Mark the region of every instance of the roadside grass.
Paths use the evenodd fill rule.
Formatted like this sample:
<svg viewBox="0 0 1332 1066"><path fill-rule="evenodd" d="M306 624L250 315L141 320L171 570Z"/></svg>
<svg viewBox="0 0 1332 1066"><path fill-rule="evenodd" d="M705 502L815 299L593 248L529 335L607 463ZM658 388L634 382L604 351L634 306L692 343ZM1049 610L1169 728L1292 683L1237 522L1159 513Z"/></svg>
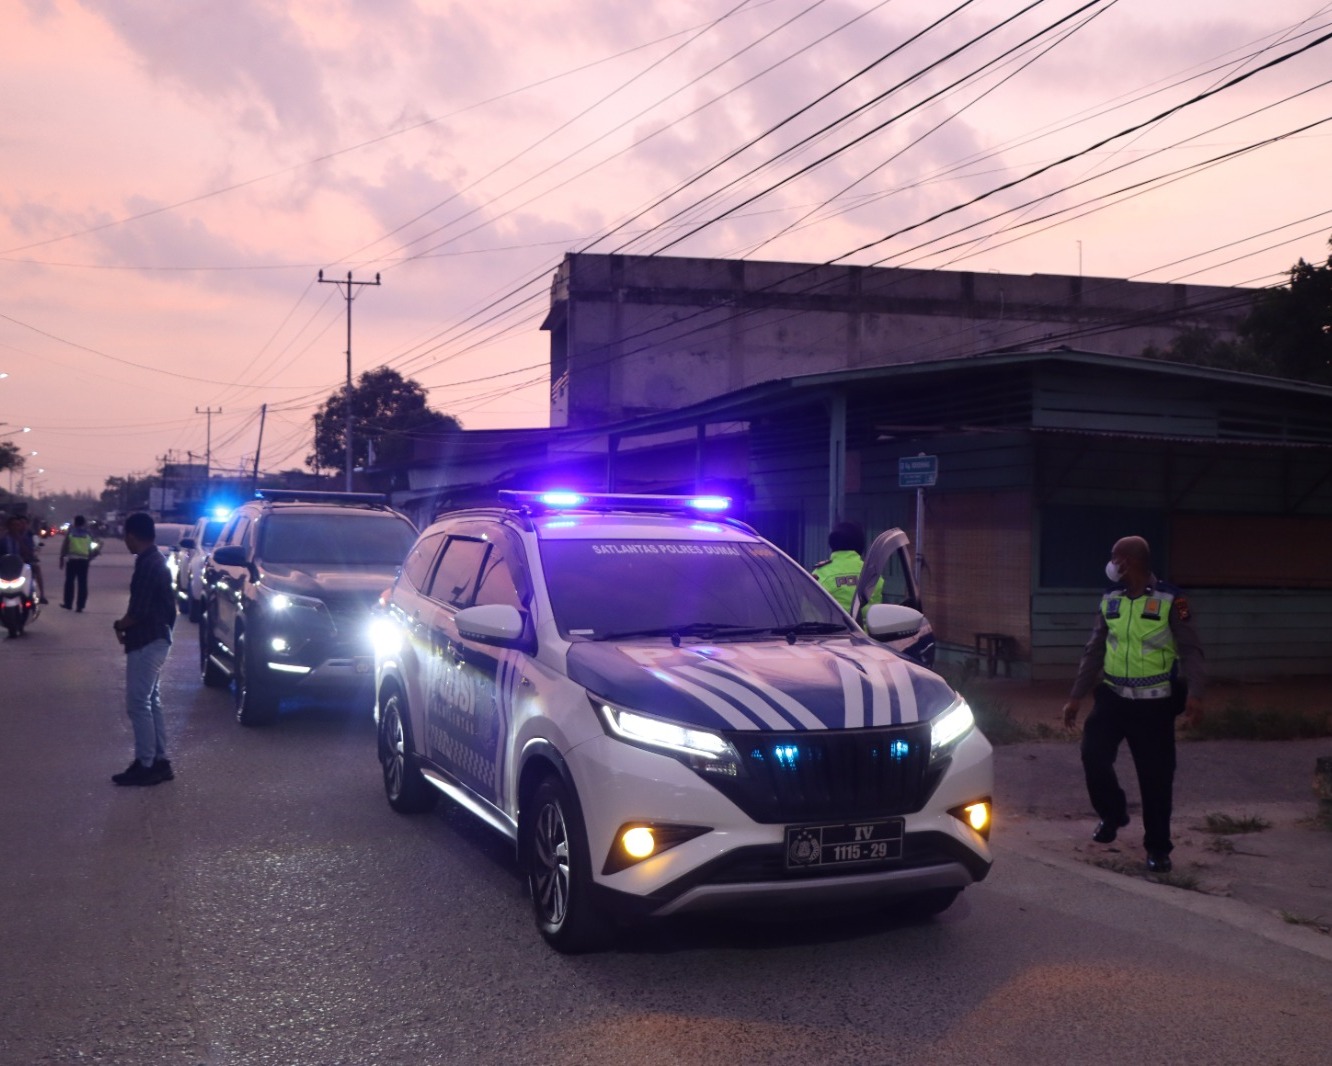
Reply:
<svg viewBox="0 0 1332 1066"><path fill-rule="evenodd" d="M1220 835L1234 835L1260 832L1271 828L1271 823L1259 816L1253 815L1239 817L1214 811L1205 815L1203 825L1196 827L1200 831Z"/></svg>
<svg viewBox="0 0 1332 1066"><path fill-rule="evenodd" d="M1241 696L1237 696L1221 709L1208 709L1198 724L1187 731L1187 735L1194 739L1288 740L1313 739L1332 736L1332 714L1327 710L1311 710L1293 707L1254 706Z"/></svg>
<svg viewBox="0 0 1332 1066"><path fill-rule="evenodd" d="M1326 810L1321 809L1310 818L1301 820L1298 824L1303 827L1317 830L1332 831L1332 809Z"/></svg>
<svg viewBox="0 0 1332 1066"><path fill-rule="evenodd" d="M1332 935L1332 924L1321 916L1310 917L1298 915L1286 910L1282 910L1278 912L1282 920L1288 924L1309 928L1324 935Z"/></svg>
<svg viewBox="0 0 1332 1066"><path fill-rule="evenodd" d="M1093 866L1112 872L1135 877L1188 891L1200 891L1200 878L1193 872L1174 870L1167 873L1151 873L1145 869L1145 865L1118 854L1110 854L1086 859Z"/></svg>

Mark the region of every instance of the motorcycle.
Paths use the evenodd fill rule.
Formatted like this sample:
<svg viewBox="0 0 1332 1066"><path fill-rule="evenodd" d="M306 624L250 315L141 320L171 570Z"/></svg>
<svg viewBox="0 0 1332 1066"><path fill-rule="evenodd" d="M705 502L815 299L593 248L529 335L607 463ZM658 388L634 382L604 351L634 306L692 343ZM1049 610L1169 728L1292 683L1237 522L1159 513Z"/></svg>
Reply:
<svg viewBox="0 0 1332 1066"><path fill-rule="evenodd" d="M0 622L6 629L10 638L16 638L22 635L27 624L35 620L40 612L40 603L37 595L31 566L15 554L0 555Z"/></svg>

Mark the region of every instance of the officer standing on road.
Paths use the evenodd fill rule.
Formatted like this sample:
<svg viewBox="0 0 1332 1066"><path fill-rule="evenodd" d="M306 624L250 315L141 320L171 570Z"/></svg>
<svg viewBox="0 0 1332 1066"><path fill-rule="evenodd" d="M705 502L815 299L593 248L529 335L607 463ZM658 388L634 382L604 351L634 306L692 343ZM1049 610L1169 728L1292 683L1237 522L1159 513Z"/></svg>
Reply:
<svg viewBox="0 0 1332 1066"><path fill-rule="evenodd" d="M1126 798L1113 769L1121 741L1127 740L1139 779L1148 870L1161 873L1171 870L1170 824L1175 766L1175 717L1184 712L1186 724L1196 725L1202 714L1201 696L1205 680L1202 649L1192 622L1188 601L1179 589L1154 577L1149 547L1144 538L1133 536L1116 541L1105 573L1113 584L1104 594L1064 712L1065 726L1075 726L1081 698L1095 687L1093 707L1084 724L1081 753L1089 796L1100 820L1092 836L1097 843L1111 843L1129 820Z"/></svg>
<svg viewBox="0 0 1332 1066"><path fill-rule="evenodd" d="M841 522L834 526L828 538L831 557L816 564L812 573L823 587L837 600L844 610L850 613L863 564L863 557L866 547L866 537L862 528L855 523ZM882 578L880 578L865 602L876 602L882 594Z"/></svg>
<svg viewBox="0 0 1332 1066"><path fill-rule="evenodd" d="M126 770L111 777L114 784L128 786L152 786L175 777L166 753L166 738L159 679L170 649L176 613L176 599L169 569L155 542L155 523L149 514L141 512L129 515L124 524L124 543L136 558L130 586L130 599L126 614L112 624L126 652L126 708L134 733L135 759Z"/></svg>
<svg viewBox="0 0 1332 1066"><path fill-rule="evenodd" d="M85 609L88 593L88 575L90 563L95 554L93 538L83 515L77 515L62 544L58 564L65 572L64 591L61 607L68 610L75 606L75 592L77 588L76 611L81 612Z"/></svg>

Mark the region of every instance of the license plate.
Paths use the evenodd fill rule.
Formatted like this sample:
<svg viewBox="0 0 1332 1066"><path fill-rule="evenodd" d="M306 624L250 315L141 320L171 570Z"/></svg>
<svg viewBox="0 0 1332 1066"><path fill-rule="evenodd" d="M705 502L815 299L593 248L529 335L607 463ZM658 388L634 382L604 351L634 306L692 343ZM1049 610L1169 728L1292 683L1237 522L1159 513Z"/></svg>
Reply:
<svg viewBox="0 0 1332 1066"><path fill-rule="evenodd" d="M837 866L886 862L901 859L904 834L904 820L900 818L879 821L831 824L827 825L788 827L786 831L786 865L788 869Z"/></svg>

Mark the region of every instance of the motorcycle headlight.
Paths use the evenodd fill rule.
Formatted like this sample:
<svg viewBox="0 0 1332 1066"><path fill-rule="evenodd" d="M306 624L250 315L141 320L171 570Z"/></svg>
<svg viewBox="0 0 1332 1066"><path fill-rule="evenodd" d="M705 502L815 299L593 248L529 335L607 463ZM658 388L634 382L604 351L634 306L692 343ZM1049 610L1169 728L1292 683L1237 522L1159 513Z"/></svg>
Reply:
<svg viewBox="0 0 1332 1066"><path fill-rule="evenodd" d="M946 711L933 720L931 727L931 763L948 755L962 738L974 729L975 721L973 713L966 701L960 698Z"/></svg>
<svg viewBox="0 0 1332 1066"><path fill-rule="evenodd" d="M628 743L673 755L699 771L734 776L738 773L740 761L738 753L730 741L714 732L645 715L590 696L610 735Z"/></svg>

